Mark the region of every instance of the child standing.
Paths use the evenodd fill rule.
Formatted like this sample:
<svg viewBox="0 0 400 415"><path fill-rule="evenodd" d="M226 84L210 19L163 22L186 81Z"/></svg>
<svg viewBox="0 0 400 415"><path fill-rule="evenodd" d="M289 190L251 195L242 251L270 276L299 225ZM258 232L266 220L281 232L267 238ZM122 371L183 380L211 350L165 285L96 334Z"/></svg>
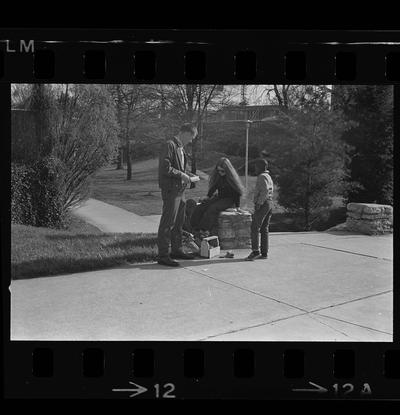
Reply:
<svg viewBox="0 0 400 415"><path fill-rule="evenodd" d="M256 259L267 259L269 246L269 226L272 210L273 182L269 174L268 167L268 162L264 159L257 159L255 162L255 169L257 178L254 196L254 213L252 217L251 232L252 252L245 260L252 261ZM260 239L259 234L261 234L261 251L260 248Z"/></svg>

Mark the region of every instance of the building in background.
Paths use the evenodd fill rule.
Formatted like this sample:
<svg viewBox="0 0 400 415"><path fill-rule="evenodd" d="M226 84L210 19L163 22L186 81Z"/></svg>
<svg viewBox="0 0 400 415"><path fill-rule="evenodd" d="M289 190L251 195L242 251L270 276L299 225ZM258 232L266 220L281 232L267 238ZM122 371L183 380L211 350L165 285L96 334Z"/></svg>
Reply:
<svg viewBox="0 0 400 415"><path fill-rule="evenodd" d="M277 116L282 109L279 105L243 105L240 104L236 105L231 105L224 107L217 111L208 111L206 118L207 122L215 122L234 121L243 120L260 121L269 120Z"/></svg>

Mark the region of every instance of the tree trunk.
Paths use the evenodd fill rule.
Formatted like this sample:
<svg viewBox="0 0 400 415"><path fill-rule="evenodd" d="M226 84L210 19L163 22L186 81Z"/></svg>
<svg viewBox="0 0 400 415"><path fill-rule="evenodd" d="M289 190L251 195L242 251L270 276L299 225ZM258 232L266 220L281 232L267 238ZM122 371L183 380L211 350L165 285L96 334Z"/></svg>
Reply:
<svg viewBox="0 0 400 415"><path fill-rule="evenodd" d="M129 105L128 110L126 115L125 124L126 124L125 131L126 154L127 172L127 180L131 180L132 176L132 170L130 148L130 144L129 135L130 131L129 126L130 126L129 122L129 118L131 111L131 105Z"/></svg>
<svg viewBox="0 0 400 415"><path fill-rule="evenodd" d="M310 206L311 186L311 176L309 173L308 177L306 193L305 207L304 211L305 219L305 231L309 231L311 230L310 221Z"/></svg>
<svg viewBox="0 0 400 415"><path fill-rule="evenodd" d="M123 166L122 168L122 154L123 150L120 146L118 149L117 164L116 170L122 170Z"/></svg>
<svg viewBox="0 0 400 415"><path fill-rule="evenodd" d="M278 101L278 105L280 106L284 106L282 98L278 88L278 85L274 85L274 92L276 97Z"/></svg>
<svg viewBox="0 0 400 415"><path fill-rule="evenodd" d="M160 118L163 119L165 118L166 110L166 101L164 93L162 92L161 98L160 113Z"/></svg>
<svg viewBox="0 0 400 415"><path fill-rule="evenodd" d="M310 223L310 213L308 203L308 201L307 200L304 216L305 214L305 231L309 231L311 230Z"/></svg>
<svg viewBox="0 0 400 415"><path fill-rule="evenodd" d="M196 160L197 148L197 142L195 139L192 143L192 159L191 172L194 174L196 174L197 166Z"/></svg>
<svg viewBox="0 0 400 415"><path fill-rule="evenodd" d="M186 85L187 106L186 117L186 122L191 123L192 123L193 119L193 115L194 107L193 109L194 102L195 86L193 85Z"/></svg>
<svg viewBox="0 0 400 415"><path fill-rule="evenodd" d="M45 86L42 84L34 84L32 95L32 102L31 106L34 112L35 134L36 138L37 146L39 150L40 157L43 158L50 154L52 149L52 145L50 137L50 133L48 113L49 106L48 99L46 96Z"/></svg>
<svg viewBox="0 0 400 415"><path fill-rule="evenodd" d="M290 86L288 84L285 88L285 85L282 86L283 105L286 108L288 108L289 104L288 94Z"/></svg>
<svg viewBox="0 0 400 415"><path fill-rule="evenodd" d="M200 145L200 154L202 160L204 156L203 145L203 124L201 119L199 126L199 133L200 139L199 137Z"/></svg>
<svg viewBox="0 0 400 415"><path fill-rule="evenodd" d="M127 170L127 180L131 180L132 178L132 169L131 156L131 152L130 145L129 141L127 141L126 148L126 152Z"/></svg>
<svg viewBox="0 0 400 415"><path fill-rule="evenodd" d="M122 95L121 85L117 85L116 89L117 93L117 102L116 106L117 112L117 117L119 124L120 129L119 142L120 143L118 149L117 165L116 169L118 170L122 170L123 168L124 160L124 151L122 129L122 104L123 100Z"/></svg>

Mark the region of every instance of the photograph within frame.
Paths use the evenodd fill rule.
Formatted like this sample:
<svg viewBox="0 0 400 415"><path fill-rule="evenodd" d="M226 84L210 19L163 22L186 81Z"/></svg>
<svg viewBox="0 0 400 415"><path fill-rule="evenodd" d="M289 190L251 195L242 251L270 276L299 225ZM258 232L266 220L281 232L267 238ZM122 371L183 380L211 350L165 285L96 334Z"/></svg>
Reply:
<svg viewBox="0 0 400 415"><path fill-rule="evenodd" d="M393 342L393 87L376 85L314 85L12 84L11 203L11 340L329 341ZM166 254L160 259L160 245Z"/></svg>

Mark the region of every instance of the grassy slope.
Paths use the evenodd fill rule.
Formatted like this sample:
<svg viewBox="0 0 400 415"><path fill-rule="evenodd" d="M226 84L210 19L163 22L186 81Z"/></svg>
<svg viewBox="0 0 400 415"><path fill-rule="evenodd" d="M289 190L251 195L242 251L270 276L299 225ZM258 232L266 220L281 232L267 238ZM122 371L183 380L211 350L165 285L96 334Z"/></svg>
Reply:
<svg viewBox="0 0 400 415"><path fill-rule="evenodd" d="M126 170L116 170L112 167L104 169L97 173L92 181L91 188L91 197L143 216L161 214L162 204L160 189L158 187L158 160L155 159L134 163L131 182L126 180ZM208 181L202 180L196 184L196 188L186 190L186 199L192 198L196 199L204 197L207 193L208 187ZM252 207L253 190L255 182L255 177L249 177L249 193L241 202L242 208ZM283 211L276 203L277 208L276 211ZM243 185L246 180L242 177Z"/></svg>
<svg viewBox="0 0 400 415"><path fill-rule="evenodd" d="M78 231L70 230L57 230L20 225L12 225L11 232L11 274L13 279L27 278L85 271L106 268L123 264L127 262L142 262L155 260L157 254L156 235L152 234L105 234L95 230L82 227ZM76 221L75 226L80 227Z"/></svg>
<svg viewBox="0 0 400 415"><path fill-rule="evenodd" d="M126 181L126 170L116 170L115 167L106 168L98 172L92 180L91 187L91 197L127 210L140 215L153 215L160 214L161 210L161 195L157 179L157 160L150 160L133 164L132 181Z"/></svg>
<svg viewBox="0 0 400 415"><path fill-rule="evenodd" d="M94 226L88 223L76 216L72 215L70 215L68 219L67 225L67 229L68 231L82 234L82 233L89 234L100 234L104 233L101 230Z"/></svg>

